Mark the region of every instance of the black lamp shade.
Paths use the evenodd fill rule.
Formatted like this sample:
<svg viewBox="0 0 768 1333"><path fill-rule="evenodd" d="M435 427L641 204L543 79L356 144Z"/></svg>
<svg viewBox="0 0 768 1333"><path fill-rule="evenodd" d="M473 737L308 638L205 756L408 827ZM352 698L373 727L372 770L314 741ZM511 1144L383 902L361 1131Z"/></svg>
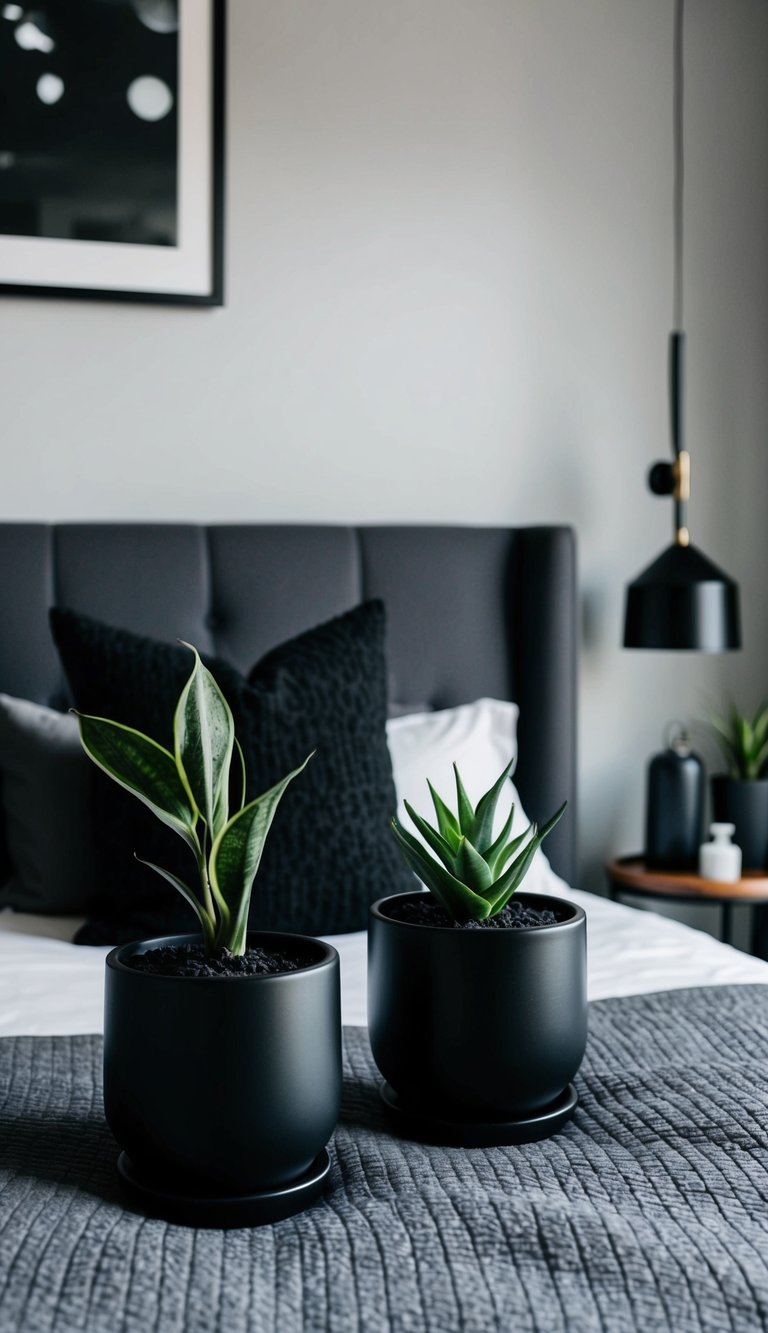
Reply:
<svg viewBox="0 0 768 1333"><path fill-rule="evenodd" d="M627 587L624 647L635 648L721 652L741 648L738 585L695 547L672 544Z"/></svg>

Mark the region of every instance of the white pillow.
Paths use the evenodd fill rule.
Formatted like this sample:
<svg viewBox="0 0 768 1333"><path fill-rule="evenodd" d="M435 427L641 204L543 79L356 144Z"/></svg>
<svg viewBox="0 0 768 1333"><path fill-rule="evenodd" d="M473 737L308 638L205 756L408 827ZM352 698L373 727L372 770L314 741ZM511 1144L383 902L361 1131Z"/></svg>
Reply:
<svg viewBox="0 0 768 1333"><path fill-rule="evenodd" d="M451 808L455 808L455 785L453 762L457 764L470 799L475 804L490 787L517 751L518 706L512 702L485 698L450 709L413 714L390 719L387 723L387 738L398 801L398 817L406 828L418 836L402 803L406 799L419 814L434 824L434 809L427 784L427 778ZM563 893L568 887L551 868L541 847L536 853L520 889L537 893ZM498 802L495 829L499 831L514 801L513 836L523 833L529 823L511 779Z"/></svg>

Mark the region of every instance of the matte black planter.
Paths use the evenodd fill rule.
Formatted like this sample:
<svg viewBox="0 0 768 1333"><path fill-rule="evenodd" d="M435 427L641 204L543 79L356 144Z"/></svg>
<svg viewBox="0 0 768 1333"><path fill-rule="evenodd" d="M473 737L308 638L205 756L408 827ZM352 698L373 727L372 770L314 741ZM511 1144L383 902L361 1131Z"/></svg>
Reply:
<svg viewBox="0 0 768 1333"><path fill-rule="evenodd" d="M323 1173L321 1155L338 1119L342 1080L339 960L334 948L310 937L273 933L254 933L247 944L307 957L308 965L294 972L247 977L172 977L139 972L126 964L131 955L161 946L200 943L197 936L178 936L129 944L113 950L106 959L104 1058L104 1098L107 1123L130 1161L121 1161L121 1176L137 1196L140 1182L146 1189L148 1207L154 1191L158 1212L177 1217L184 1213L184 1199L211 1201L211 1224L226 1224L227 1202L254 1201L253 1222L259 1221L259 1198L269 1200L265 1221L282 1214L275 1207L275 1192L285 1191L288 1213L304 1206L292 1187L304 1177L316 1184ZM233 1212L242 1225L249 1209L241 1207Z"/></svg>
<svg viewBox="0 0 768 1333"><path fill-rule="evenodd" d="M389 1086L384 1099L442 1124L447 1120L490 1123L491 1142L493 1122L506 1122L510 1133L497 1142L542 1137L556 1127L546 1115L560 1099L568 1103L568 1086L582 1062L587 1036L586 969L586 918L582 909L562 899L521 893L516 896L536 907L551 907L565 918L555 925L522 929L465 931L403 922L390 917L389 908L413 894L381 899L371 907L369 926L368 1015L373 1058ZM551 1127L539 1134L528 1124L537 1114ZM515 1135L513 1122L527 1122L530 1132Z"/></svg>
<svg viewBox="0 0 768 1333"><path fill-rule="evenodd" d="M736 779L724 774L717 774L711 778L713 813L715 821L733 823L735 827L734 842L742 849L742 868L755 870L768 868L768 778L745 780Z"/></svg>

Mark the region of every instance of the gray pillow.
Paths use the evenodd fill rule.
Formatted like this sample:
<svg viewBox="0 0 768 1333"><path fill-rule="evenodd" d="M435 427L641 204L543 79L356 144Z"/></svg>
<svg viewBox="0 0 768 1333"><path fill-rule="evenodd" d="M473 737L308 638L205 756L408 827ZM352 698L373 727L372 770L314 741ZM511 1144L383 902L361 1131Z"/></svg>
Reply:
<svg viewBox="0 0 768 1333"><path fill-rule="evenodd" d="M0 694L0 798L4 816L6 846L11 875L0 888L0 905L21 911L54 914L84 914L95 889L89 807L90 765L81 748L75 716L56 712L36 703Z"/></svg>

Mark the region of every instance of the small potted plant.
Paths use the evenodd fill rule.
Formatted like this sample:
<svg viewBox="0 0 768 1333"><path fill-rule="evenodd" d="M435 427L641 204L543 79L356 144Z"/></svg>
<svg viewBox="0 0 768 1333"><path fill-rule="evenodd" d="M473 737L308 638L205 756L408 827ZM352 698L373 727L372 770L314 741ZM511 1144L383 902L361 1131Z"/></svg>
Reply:
<svg viewBox="0 0 768 1333"><path fill-rule="evenodd" d="M383 1078L382 1097L408 1132L436 1141L468 1145L527 1141L548 1136L571 1116L577 1100L571 1083L584 1055L587 1027L585 914L578 906L555 897L517 892L538 847L563 814L564 805L540 830L533 824L520 836L512 837L514 807L497 836L492 832L499 795L513 768L511 762L474 808L455 767L457 806L454 813L429 783L437 824L431 825L406 803L406 809L423 843L393 820L393 829L405 859L428 889L381 899L370 908L368 1012L372 1052Z"/></svg>
<svg viewBox="0 0 768 1333"><path fill-rule="evenodd" d="M741 713L733 703L725 714L714 713L707 719L709 727L719 745L728 766L728 773L714 774L711 781L713 812L716 821L735 825L734 841L742 849L742 864L745 869L763 869L768 867L768 702L763 702L752 718Z"/></svg>
<svg viewBox="0 0 768 1333"><path fill-rule="evenodd" d="M197 914L201 933L137 942L114 949L106 959L104 1094L106 1118L122 1150L117 1168L125 1191L143 1210L195 1225L252 1225L294 1213L320 1195L330 1168L325 1146L338 1118L341 1089L341 1040L339 962L336 950L318 940L299 935L248 932L248 904L266 837L282 794L308 760L265 793L246 803L242 758L229 705L193 647L194 665L174 712L174 753L131 727L78 713L82 747L99 768L139 799L187 843L196 868L196 890L159 866L151 867L175 885ZM230 770L235 753L240 757L239 803L230 816Z"/></svg>

